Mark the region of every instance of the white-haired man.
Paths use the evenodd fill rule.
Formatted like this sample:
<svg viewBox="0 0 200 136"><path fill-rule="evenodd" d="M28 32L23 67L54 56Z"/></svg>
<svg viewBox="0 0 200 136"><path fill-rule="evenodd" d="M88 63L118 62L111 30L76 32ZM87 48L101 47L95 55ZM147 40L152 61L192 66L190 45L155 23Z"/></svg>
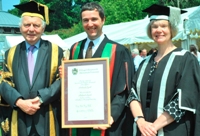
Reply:
<svg viewBox="0 0 200 136"><path fill-rule="evenodd" d="M139 66L143 59L139 54L139 50L136 48L131 51L132 52L133 62L135 67L135 71L138 71L136 70L140 67Z"/></svg>

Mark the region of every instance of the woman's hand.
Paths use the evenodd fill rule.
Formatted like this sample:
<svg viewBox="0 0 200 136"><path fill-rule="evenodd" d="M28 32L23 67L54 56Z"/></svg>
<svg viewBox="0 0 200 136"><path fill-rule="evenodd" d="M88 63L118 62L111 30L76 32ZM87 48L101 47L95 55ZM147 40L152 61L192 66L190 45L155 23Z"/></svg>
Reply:
<svg viewBox="0 0 200 136"><path fill-rule="evenodd" d="M139 118L141 119L138 119L137 123L138 125L139 130L140 128L141 136L156 136L157 132L156 128L154 127L153 123L145 121L144 118Z"/></svg>
<svg viewBox="0 0 200 136"><path fill-rule="evenodd" d="M153 126L157 129L155 130L158 130L168 125L174 121L174 119L170 114L169 116L168 112L164 112L153 122Z"/></svg>

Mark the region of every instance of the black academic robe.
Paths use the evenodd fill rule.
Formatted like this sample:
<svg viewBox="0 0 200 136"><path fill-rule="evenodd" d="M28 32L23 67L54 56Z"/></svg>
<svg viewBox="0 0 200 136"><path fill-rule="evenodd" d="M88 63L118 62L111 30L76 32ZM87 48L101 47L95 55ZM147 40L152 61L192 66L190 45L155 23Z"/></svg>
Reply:
<svg viewBox="0 0 200 136"><path fill-rule="evenodd" d="M162 58L159 62L155 71L151 97L150 102L150 106L148 110L146 107L147 100L148 82L150 70L153 62L153 55L148 57L143 61L138 70L135 76L134 81L134 87L140 99L145 119L150 122L154 122L158 118L160 114L164 112L164 108L169 102L175 98L178 98L179 104L179 108L185 111L185 115L181 118L179 122L175 121L168 125L158 131L158 136L194 136L194 122L197 104L197 100L200 99L198 94L200 90L200 70L198 62L196 58L189 52L180 48L177 48ZM142 136L138 129L133 131L138 136Z"/></svg>
<svg viewBox="0 0 200 136"><path fill-rule="evenodd" d="M111 116L113 117L114 121L113 125L108 129L106 131L106 136L121 136L125 129L126 132L128 124L124 124L124 121L126 117L127 110L125 106L125 104L127 97L128 93L130 90L132 74L134 74L134 68L130 51L125 47L115 42L110 40L105 36L104 40L101 43L94 54L93 54L92 58L100 58L102 54L103 50L107 43L115 44L117 45L116 50L116 55L114 68L112 80L112 84L110 92L111 96ZM80 52L78 56L78 59L83 59L83 51L86 40L87 39L84 39L80 47ZM90 136L86 134L86 131L91 131L87 129L78 129L78 136ZM72 51L73 49L75 44L71 47L70 54L70 59L72 59Z"/></svg>
<svg viewBox="0 0 200 136"><path fill-rule="evenodd" d="M58 56L54 56L58 64L52 79L52 84L50 84L50 71L51 65L52 59L51 61L52 50L52 44L48 41L41 39L36 62L33 76L32 85L30 85L28 70L27 56L25 42L21 42L21 43L17 45L14 55L12 64L13 78L13 82L15 85L15 87L11 87L8 83L4 82L0 83L0 94L3 98L11 107L11 108L16 110L17 112L18 132L18 136L26 136L30 133L32 123L34 123L36 129L39 135L44 136L50 136L49 131L49 104L51 104L55 118L56 136L65 136L60 132L61 125L60 120L61 122L60 114L61 116L61 81L57 79L56 75L58 74L58 66L60 66L63 55L63 50L58 46ZM27 99L34 98L39 95L42 98L43 102L40 109L33 115L29 115L23 112L20 108L16 107L15 103L18 98ZM5 63L8 59L8 50L5 54ZM5 71L8 70L5 66ZM12 120L10 123L11 124Z"/></svg>

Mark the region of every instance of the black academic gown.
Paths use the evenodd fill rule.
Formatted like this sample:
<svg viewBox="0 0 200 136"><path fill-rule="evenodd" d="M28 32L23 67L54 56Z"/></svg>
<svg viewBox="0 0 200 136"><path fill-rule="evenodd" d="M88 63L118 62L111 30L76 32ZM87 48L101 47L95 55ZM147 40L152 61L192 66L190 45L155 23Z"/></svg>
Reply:
<svg viewBox="0 0 200 136"><path fill-rule="evenodd" d="M153 55L146 58L146 60L141 64L135 77L134 83L135 87L134 87L141 101L142 109L145 119L150 122L154 122L160 114L164 112L163 108L172 100L177 97L179 101L179 108L185 111L185 115L181 118L179 122L175 121L168 125L158 131L159 136L194 136L194 125L195 113L199 112L196 107L197 107L197 102L199 98L200 84L200 70L198 62L196 58L189 52L180 48L178 48L168 54L160 60L154 73L154 80L152 88L152 92L150 102L150 106L148 110L146 106L147 100L148 82L150 70L153 62ZM137 136L142 136L138 129L134 130Z"/></svg>
<svg viewBox="0 0 200 136"><path fill-rule="evenodd" d="M134 67L132 62L132 58L129 50L125 47L124 46L110 40L105 36L104 40L102 42L97 49L92 58L100 58L102 54L103 50L107 43L116 44L117 44L116 53L115 63L114 68L112 80L112 84L110 92L111 96L111 116L113 117L114 121L113 125L108 129L106 131L106 136L121 136L125 129L125 131L126 131L128 124L124 124L124 119L125 121L127 109L125 107L125 102L127 98L128 93L130 90L132 74L134 74ZM80 49L80 52L78 56L78 59L83 59L83 51L86 40L85 38L82 42ZM88 131L88 129L78 129L78 136L90 136L88 135L84 135L82 134L87 133L83 131ZM72 53L71 51L70 54L70 59L72 59ZM71 49L72 50L74 46L74 44ZM126 84L126 89L125 87Z"/></svg>
<svg viewBox="0 0 200 136"><path fill-rule="evenodd" d="M14 56L12 65L13 75L13 82L16 86L14 88L5 82L0 83L0 94L13 109L17 110L18 114L17 118L18 124L18 136L27 136L31 129L32 124L34 124L38 134L42 136L50 136L49 131L49 104L53 105L52 106L55 117L56 135L59 136L65 136L60 132L61 125L60 120L61 111L60 113L61 107L61 81L56 79L56 74L58 74L58 67L56 71L53 76L53 82L49 86L50 78L51 56L52 46L50 42L41 39L36 62L33 76L32 85L30 84L28 70L27 56L25 42L20 43L16 48ZM43 102L40 109L33 115L29 115L25 113L18 108L15 104L18 98L27 99L34 98L39 95L42 98ZM55 56L58 62L58 66L62 65L61 62L63 55L63 50L58 46L58 56ZM8 50L5 54L5 62L7 62ZM7 70L9 69L4 69Z"/></svg>

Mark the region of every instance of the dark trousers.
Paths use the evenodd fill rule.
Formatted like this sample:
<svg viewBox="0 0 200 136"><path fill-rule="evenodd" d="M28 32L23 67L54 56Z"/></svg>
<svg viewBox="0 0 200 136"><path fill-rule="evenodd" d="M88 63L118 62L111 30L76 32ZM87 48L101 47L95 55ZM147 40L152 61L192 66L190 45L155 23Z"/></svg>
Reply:
<svg viewBox="0 0 200 136"><path fill-rule="evenodd" d="M36 127L35 129L35 125L32 124L31 130L29 135L27 136L40 136L37 132Z"/></svg>
<svg viewBox="0 0 200 136"><path fill-rule="evenodd" d="M77 136L90 136L91 130L91 128L78 128L77 131Z"/></svg>

